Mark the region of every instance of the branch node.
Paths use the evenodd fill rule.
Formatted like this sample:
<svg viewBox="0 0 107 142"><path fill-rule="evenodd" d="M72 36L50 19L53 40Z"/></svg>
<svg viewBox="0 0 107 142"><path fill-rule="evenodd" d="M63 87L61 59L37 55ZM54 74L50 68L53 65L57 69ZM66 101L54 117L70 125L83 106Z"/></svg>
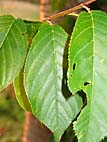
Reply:
<svg viewBox="0 0 107 142"><path fill-rule="evenodd" d="M69 15L68 14L76 16L79 16L77 15L71 14L69 13L72 13L82 8L85 8L90 14L90 9L86 6L88 5L96 1L97 0L87 0L87 1L80 4L74 7L64 11L62 11L58 13L51 16L45 18L43 21L50 21L63 16L65 15Z"/></svg>
<svg viewBox="0 0 107 142"><path fill-rule="evenodd" d="M85 9L86 11L90 13L90 8L87 6L81 3L81 7Z"/></svg>
<svg viewBox="0 0 107 142"><path fill-rule="evenodd" d="M46 22L51 25L52 25L52 23L50 19L47 19Z"/></svg>

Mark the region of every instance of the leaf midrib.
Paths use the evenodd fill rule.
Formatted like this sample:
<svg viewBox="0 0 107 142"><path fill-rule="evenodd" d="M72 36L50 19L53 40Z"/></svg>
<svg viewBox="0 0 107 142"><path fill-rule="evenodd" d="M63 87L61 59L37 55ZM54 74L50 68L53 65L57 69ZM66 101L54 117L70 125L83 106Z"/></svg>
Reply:
<svg viewBox="0 0 107 142"><path fill-rule="evenodd" d="M0 49L2 47L10 31L15 21L15 19L14 19L10 21L14 21L10 24L8 31L7 29L7 33L6 33L4 38L0 46Z"/></svg>
<svg viewBox="0 0 107 142"><path fill-rule="evenodd" d="M93 91L94 87L93 89L94 81L94 58L95 52L94 53L95 49L94 35L94 21L93 17L92 12L90 13L92 24L92 28L93 34L92 32L93 38L92 42L93 44L93 54L92 59L93 57L92 62L92 68L93 66L92 71L92 76L93 74L92 79L92 83L91 81L92 85L92 87L91 91L92 89L91 93L92 91L91 97L90 110L90 114L88 127L87 132L87 137L88 137L90 125L91 125L91 119L93 110L92 105L93 107L94 98L93 94L94 96L93 92L95 91ZM87 94L89 95L91 94ZM90 97L91 96L89 96L89 97Z"/></svg>

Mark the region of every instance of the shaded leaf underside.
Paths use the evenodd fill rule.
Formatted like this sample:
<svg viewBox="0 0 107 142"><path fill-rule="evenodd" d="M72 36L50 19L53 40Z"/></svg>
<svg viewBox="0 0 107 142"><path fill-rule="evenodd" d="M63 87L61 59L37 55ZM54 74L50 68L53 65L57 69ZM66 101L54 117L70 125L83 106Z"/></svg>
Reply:
<svg viewBox="0 0 107 142"><path fill-rule="evenodd" d="M66 101L62 94L62 84L63 72L62 68L63 56L64 49L66 40L67 40L67 35L63 30L63 29L58 26L54 26L46 24L43 24L40 28L37 34L34 38L28 56L25 66L25 88L30 102L32 107L32 110L35 116L39 118L54 134L55 138L55 142L58 142L64 132L71 122L76 116L81 108L82 102L81 98L77 95L74 96L70 98Z"/></svg>
<svg viewBox="0 0 107 142"><path fill-rule="evenodd" d="M85 92L87 96L87 100L88 104L87 105L82 111L78 119L74 124L74 129L78 138L79 142L97 142L99 141L107 135L107 91L106 93L107 87L107 15L104 13L100 11L91 11L90 13L84 12L81 13L78 18L74 29L70 45L69 54L69 64L68 79L69 77L68 83L70 90L74 93L81 89Z"/></svg>
<svg viewBox="0 0 107 142"><path fill-rule="evenodd" d="M24 65L22 70L21 68L21 70L19 74L16 78L14 82L14 87L17 100L20 105L23 109L27 111L31 111L30 103L29 103L24 87L24 82L23 84L24 78ZM41 22L24 21L27 31L27 35L28 45L30 49L30 46L32 42L33 37L34 37L38 30L41 24Z"/></svg>
<svg viewBox="0 0 107 142"><path fill-rule="evenodd" d="M31 111L30 102L29 104L28 99L24 88L23 79L24 73L23 72L23 68L21 71L14 81L14 84L15 94L18 102L23 109L27 111Z"/></svg>

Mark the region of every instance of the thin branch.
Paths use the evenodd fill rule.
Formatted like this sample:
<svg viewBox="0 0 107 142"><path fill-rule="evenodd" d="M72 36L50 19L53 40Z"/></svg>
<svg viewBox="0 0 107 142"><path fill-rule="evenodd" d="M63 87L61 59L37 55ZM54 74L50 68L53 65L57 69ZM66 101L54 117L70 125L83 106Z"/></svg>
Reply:
<svg viewBox="0 0 107 142"><path fill-rule="evenodd" d="M58 13L48 17L44 19L43 20L43 21L52 20L63 16L76 11L84 7L83 6L83 5L87 6L88 5L96 1L97 0L89 0L87 1L82 3L74 7L64 11Z"/></svg>

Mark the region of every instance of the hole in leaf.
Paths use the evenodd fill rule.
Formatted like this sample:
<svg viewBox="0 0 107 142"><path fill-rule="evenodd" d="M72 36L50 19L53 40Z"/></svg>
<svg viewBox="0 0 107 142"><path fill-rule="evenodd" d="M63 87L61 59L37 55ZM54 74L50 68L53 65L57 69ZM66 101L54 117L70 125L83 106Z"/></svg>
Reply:
<svg viewBox="0 0 107 142"><path fill-rule="evenodd" d="M76 68L76 63L74 63L73 66L73 70L77 69Z"/></svg>
<svg viewBox="0 0 107 142"><path fill-rule="evenodd" d="M23 32L22 35L28 34L27 33L27 32Z"/></svg>
<svg viewBox="0 0 107 142"><path fill-rule="evenodd" d="M82 109L83 108L87 105L87 100L86 93L82 90L81 90L77 92L78 95L82 97L83 103Z"/></svg>
<svg viewBox="0 0 107 142"><path fill-rule="evenodd" d="M66 45L64 50L63 61L63 75L62 86L61 91L62 89L62 93L65 98L65 99L69 98L72 94L68 88L68 82L67 84L68 80L67 74L68 70L68 48L69 50L68 46L69 48L70 37L70 35L67 40ZM72 79L72 74L70 76Z"/></svg>
<svg viewBox="0 0 107 142"><path fill-rule="evenodd" d="M78 95L82 98L83 102L83 105L81 109L83 109L87 104L87 100L86 93L82 90L80 90L76 92L76 95ZM73 120L76 121L78 117L79 116L81 111L77 114L77 117Z"/></svg>
<svg viewBox="0 0 107 142"><path fill-rule="evenodd" d="M84 82L84 86L86 86L90 84L90 82Z"/></svg>

